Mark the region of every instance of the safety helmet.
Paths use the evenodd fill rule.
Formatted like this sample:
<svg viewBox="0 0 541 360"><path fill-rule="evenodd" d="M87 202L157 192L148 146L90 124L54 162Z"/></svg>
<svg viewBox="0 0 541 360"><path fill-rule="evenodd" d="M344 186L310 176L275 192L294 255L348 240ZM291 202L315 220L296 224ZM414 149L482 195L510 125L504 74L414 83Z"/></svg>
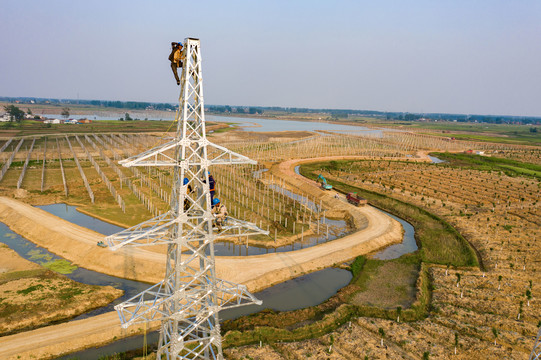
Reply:
<svg viewBox="0 0 541 360"><path fill-rule="evenodd" d="M212 202L212 205L216 205L220 203L220 200L218 198L214 198Z"/></svg>
<svg viewBox="0 0 541 360"><path fill-rule="evenodd" d="M189 180L186 176L183 181L183 184L186 185L188 184Z"/></svg>
<svg viewBox="0 0 541 360"><path fill-rule="evenodd" d="M207 175L210 176L211 175L210 171L207 171Z"/></svg>

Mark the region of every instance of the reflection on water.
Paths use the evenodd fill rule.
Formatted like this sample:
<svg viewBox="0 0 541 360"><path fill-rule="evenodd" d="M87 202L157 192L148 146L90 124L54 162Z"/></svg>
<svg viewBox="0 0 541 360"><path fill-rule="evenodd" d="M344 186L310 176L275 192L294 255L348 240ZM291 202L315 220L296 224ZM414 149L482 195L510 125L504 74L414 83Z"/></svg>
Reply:
<svg viewBox="0 0 541 360"><path fill-rule="evenodd" d="M396 244L389 246L373 255L373 258L384 260L396 259L405 254L411 253L419 249L415 240L415 231L413 226L404 220L389 213L379 209L378 210L386 214L399 222L402 226L404 230L403 240L402 243Z"/></svg>
<svg viewBox="0 0 541 360"><path fill-rule="evenodd" d="M316 234L304 237L302 241L298 241L292 244L274 248L268 248L260 246L246 246L246 244L237 245L230 242L216 242L214 245L215 256L237 256L258 255L276 252L285 252L303 249L309 247L344 236L347 232L346 222L342 220L337 220L325 219L325 225L320 225L320 234ZM38 207L50 213L63 219L105 235L111 235L125 229L124 228L110 224L77 211L75 206L63 204L47 205ZM303 201L309 206L315 207L317 206L306 199ZM329 227L328 238L327 237L327 226Z"/></svg>
<svg viewBox="0 0 541 360"><path fill-rule="evenodd" d="M124 228L103 221L77 211L75 206L72 206L64 204L51 204L53 205L35 206L50 213L58 217L80 226L87 228L105 235L111 235L120 231L124 230Z"/></svg>
<svg viewBox="0 0 541 360"><path fill-rule="evenodd" d="M244 244L238 245L228 242L219 242L214 244L215 255L220 256L237 256L258 255L279 252L287 252L307 248L345 236L348 232L346 222L342 220L325 219L325 224L320 226L320 234L315 234L304 236L304 238L291 244L273 248L268 248L250 245L249 247ZM328 236L327 235L327 225L329 229Z"/></svg>
<svg viewBox="0 0 541 360"><path fill-rule="evenodd" d="M341 288L347 285L353 276L348 270L329 268L299 277L274 286L254 294L259 299L263 301L263 306L250 305L223 311L219 315L221 320L234 319L244 315L248 315L268 308L279 311L287 311L316 305L321 303L333 295ZM59 358L64 360L76 358L80 360L93 360L103 356L143 348L143 336L134 336L102 347L85 350ZM158 331L147 334L147 343L154 344L158 342Z"/></svg>

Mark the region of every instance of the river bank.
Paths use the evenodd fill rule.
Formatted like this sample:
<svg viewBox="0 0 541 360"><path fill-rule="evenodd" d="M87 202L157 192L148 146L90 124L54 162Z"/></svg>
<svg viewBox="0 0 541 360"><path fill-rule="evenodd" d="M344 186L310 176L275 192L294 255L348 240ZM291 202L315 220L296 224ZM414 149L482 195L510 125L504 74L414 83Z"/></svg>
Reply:
<svg viewBox="0 0 541 360"><path fill-rule="evenodd" d="M227 280L245 284L252 293L301 275L347 261L359 255L369 253L391 244L400 242L402 238L402 228L398 222L372 208L355 208L333 198L324 200L329 207L347 205L355 218L369 223L364 229L339 239L309 248L286 253L277 253L244 257L216 257L217 276ZM139 249L124 249L114 252L95 246L96 242L103 239L103 235L70 223L44 211L10 198L0 197L0 220L8 225L15 232L82 267L120 277L149 282L157 282L162 280L166 255ZM24 334L27 342L35 344L32 348L34 353L49 354L62 350L58 355L65 353L65 326L72 329L70 334L78 333L80 338L85 339L85 345L80 348L104 344L104 332L109 340L138 332L131 329L129 333L121 329L115 313L101 315L103 331L98 330L99 326L94 318L70 322L71 325L61 324L62 328L48 327ZM21 333L17 336L0 338L3 351L0 355L6 358L10 356L9 349L17 349L16 345L8 345L20 343ZM90 322L95 332L87 331L86 322ZM50 340L45 345L40 339L46 336ZM76 350L70 347L70 352Z"/></svg>

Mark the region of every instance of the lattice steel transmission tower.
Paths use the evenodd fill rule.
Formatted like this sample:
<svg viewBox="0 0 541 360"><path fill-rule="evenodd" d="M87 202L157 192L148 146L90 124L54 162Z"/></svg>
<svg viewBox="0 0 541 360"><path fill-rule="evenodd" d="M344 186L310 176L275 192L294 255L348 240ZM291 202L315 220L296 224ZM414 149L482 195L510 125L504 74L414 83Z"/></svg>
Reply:
<svg viewBox="0 0 541 360"><path fill-rule="evenodd" d="M137 323L161 320L160 336L157 354L159 359L223 359L218 312L223 309L256 303L261 304L244 286L216 278L215 268L214 241L220 237L243 236L269 233L260 229L256 225L230 217L220 231L213 229L209 183L209 166L214 165L255 164L256 162L220 146L211 143L206 139L201 64L200 40L188 37L184 42L185 61L182 71L180 105L176 118L177 124L176 135L171 141L120 162L125 166L171 167L173 174L170 207L168 212L106 238L108 244L112 250L127 246L167 245L166 271L164 280L116 307L124 328ZM190 181L184 185L185 177Z"/></svg>
<svg viewBox="0 0 541 360"><path fill-rule="evenodd" d="M530 355L529 360L541 360L541 328L540 328L538 333L537 336L534 346Z"/></svg>

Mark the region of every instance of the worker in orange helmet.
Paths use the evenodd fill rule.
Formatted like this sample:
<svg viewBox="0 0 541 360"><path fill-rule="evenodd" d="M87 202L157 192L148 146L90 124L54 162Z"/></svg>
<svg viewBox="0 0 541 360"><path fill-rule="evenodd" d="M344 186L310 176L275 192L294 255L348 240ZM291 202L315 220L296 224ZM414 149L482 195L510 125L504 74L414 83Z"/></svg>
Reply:
<svg viewBox="0 0 541 360"><path fill-rule="evenodd" d="M184 56L182 51L183 47L182 43L173 42L171 43L172 49L171 53L168 58L171 63L171 68L178 85L180 85L180 81L177 70L178 68L182 68L183 64L183 56Z"/></svg>

